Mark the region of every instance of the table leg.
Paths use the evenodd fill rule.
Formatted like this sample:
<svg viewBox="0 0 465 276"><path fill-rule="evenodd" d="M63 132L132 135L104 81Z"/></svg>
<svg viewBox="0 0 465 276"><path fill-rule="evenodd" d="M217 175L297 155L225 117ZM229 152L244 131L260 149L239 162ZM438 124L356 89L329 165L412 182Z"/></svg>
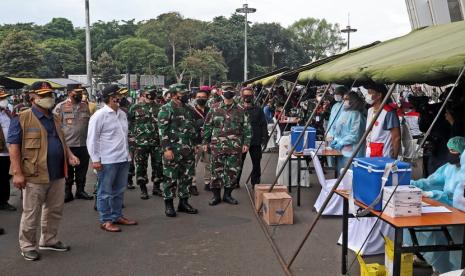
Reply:
<svg viewBox="0 0 465 276"><path fill-rule="evenodd" d="M401 268L401 249L403 241L403 228L395 228L394 252L393 265L393 276L400 276Z"/></svg>
<svg viewBox="0 0 465 276"><path fill-rule="evenodd" d="M462 251L461 266L462 269L465 268L465 248L463 248ZM463 234L464 232L463 237L462 244L465 244L465 231L462 231ZM465 230L465 225L464 226L463 224L462 229Z"/></svg>
<svg viewBox="0 0 465 276"><path fill-rule="evenodd" d="M347 258L348 252L348 199L344 197L343 200L343 205L342 236L342 258L341 262L342 266L341 271L343 275L347 274L347 262L348 256Z"/></svg>
<svg viewBox="0 0 465 276"><path fill-rule="evenodd" d="M338 169L338 157L336 156L334 157L334 161L335 169L334 167L335 178L337 179L339 174Z"/></svg>
<svg viewBox="0 0 465 276"><path fill-rule="evenodd" d="M291 186L292 176L291 178L292 174L292 158L291 158L288 163L288 189L290 194L292 191L292 184Z"/></svg>
<svg viewBox="0 0 465 276"><path fill-rule="evenodd" d="M298 180L297 181L297 206L301 207L300 206L301 186L301 158L299 155L297 162L298 160L298 165L297 176Z"/></svg>

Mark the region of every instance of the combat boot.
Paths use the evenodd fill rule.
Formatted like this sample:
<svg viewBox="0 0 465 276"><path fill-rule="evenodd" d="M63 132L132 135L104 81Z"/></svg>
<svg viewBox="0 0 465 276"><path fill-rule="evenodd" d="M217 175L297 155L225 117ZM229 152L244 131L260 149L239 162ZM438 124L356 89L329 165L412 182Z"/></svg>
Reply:
<svg viewBox="0 0 465 276"><path fill-rule="evenodd" d="M239 204L238 203L238 201L231 196L231 194L234 188L225 188L224 190L223 201L230 204L235 205Z"/></svg>
<svg viewBox="0 0 465 276"><path fill-rule="evenodd" d="M221 189L219 188L212 188L211 190L213 194L213 197L210 199L209 204L210 206L214 206L219 204L220 202L221 204Z"/></svg>
<svg viewBox="0 0 465 276"><path fill-rule="evenodd" d="M182 198L179 200L179 204L177 210L178 212L182 212L190 214L197 214L198 212L198 210L192 207L188 202L188 198Z"/></svg>
<svg viewBox="0 0 465 276"><path fill-rule="evenodd" d="M163 193L161 189L160 188L160 184L158 183L153 183L153 188L152 195L157 196L161 196L159 197L163 196Z"/></svg>
<svg viewBox="0 0 465 276"><path fill-rule="evenodd" d="M74 200L74 197L72 193L72 183L71 185L67 183L66 182L65 191L65 197L64 202L66 203L71 201Z"/></svg>
<svg viewBox="0 0 465 276"><path fill-rule="evenodd" d="M173 199L166 199L164 200L165 204L165 215L168 217L176 217L176 211L175 211L173 203Z"/></svg>
<svg viewBox="0 0 465 276"><path fill-rule="evenodd" d="M190 186L189 189L190 194L194 196L198 196L199 194L199 193L196 186Z"/></svg>
<svg viewBox="0 0 465 276"><path fill-rule="evenodd" d="M145 200L149 199L149 194L148 196L147 188L146 184L144 184L140 183L139 185L141 190L141 194L140 198L143 200Z"/></svg>

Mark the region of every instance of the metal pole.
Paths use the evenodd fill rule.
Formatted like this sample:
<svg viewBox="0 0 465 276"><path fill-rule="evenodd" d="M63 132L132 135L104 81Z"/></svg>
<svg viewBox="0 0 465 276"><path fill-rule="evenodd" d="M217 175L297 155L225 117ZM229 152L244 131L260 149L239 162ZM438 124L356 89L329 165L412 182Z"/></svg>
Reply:
<svg viewBox="0 0 465 276"><path fill-rule="evenodd" d="M375 113L374 117L371 121L360 141L357 145L354 151L349 159L346 164L342 172L339 176L336 182L333 186L329 194L323 204L321 208L306 234L296 250L292 256L288 265L288 268L290 268L310 235L315 227L323 212L327 206L331 198L335 192L343 178L349 169L353 160L360 150L365 143L367 137L371 131L375 123L383 109L381 108ZM381 104L381 107L384 106L392 94L397 84L393 84L384 98Z"/></svg>
<svg viewBox="0 0 465 276"><path fill-rule="evenodd" d="M89 85L90 95L91 97L95 97L95 95L93 87L92 75L91 56L91 46L90 25L90 21L89 4L89 0L85 0L85 11L86 27L85 31L86 37L86 66L87 82Z"/></svg>
<svg viewBox="0 0 465 276"><path fill-rule="evenodd" d="M248 26L247 20L248 16L248 12L246 10L245 14L244 39L244 81L247 81L248 77L247 70L248 66L247 65L247 24Z"/></svg>

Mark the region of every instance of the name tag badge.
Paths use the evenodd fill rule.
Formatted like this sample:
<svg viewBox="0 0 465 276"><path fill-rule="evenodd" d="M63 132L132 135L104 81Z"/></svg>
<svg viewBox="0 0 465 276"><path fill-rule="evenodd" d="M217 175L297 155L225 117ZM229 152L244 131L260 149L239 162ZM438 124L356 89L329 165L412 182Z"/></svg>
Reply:
<svg viewBox="0 0 465 276"><path fill-rule="evenodd" d="M319 122L320 120L320 116L316 116L315 120L317 121L315 122Z"/></svg>

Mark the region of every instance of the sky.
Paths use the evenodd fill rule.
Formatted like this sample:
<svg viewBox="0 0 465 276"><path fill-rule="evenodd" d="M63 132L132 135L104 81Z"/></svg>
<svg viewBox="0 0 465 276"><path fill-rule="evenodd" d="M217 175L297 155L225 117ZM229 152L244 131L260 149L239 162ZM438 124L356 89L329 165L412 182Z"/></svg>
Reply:
<svg viewBox="0 0 465 276"><path fill-rule="evenodd" d="M331 23L337 23L342 27L347 26L349 13L351 27L359 30L351 35L351 47L360 46L378 40L384 40L406 34L411 30L406 7L405 0L261 0L123 0L90 0L91 23L100 20L104 21L136 19L138 21L153 18L162 13L174 11L178 11L185 17L208 21L217 16L229 16L246 2L252 7L257 9L256 13L249 15L249 19L252 23L259 22L277 22L286 27L301 18L311 17L325 19ZM84 0L0 0L0 24L24 22L32 22L42 25L48 22L54 17L64 17L70 19L75 26L84 26Z"/></svg>

